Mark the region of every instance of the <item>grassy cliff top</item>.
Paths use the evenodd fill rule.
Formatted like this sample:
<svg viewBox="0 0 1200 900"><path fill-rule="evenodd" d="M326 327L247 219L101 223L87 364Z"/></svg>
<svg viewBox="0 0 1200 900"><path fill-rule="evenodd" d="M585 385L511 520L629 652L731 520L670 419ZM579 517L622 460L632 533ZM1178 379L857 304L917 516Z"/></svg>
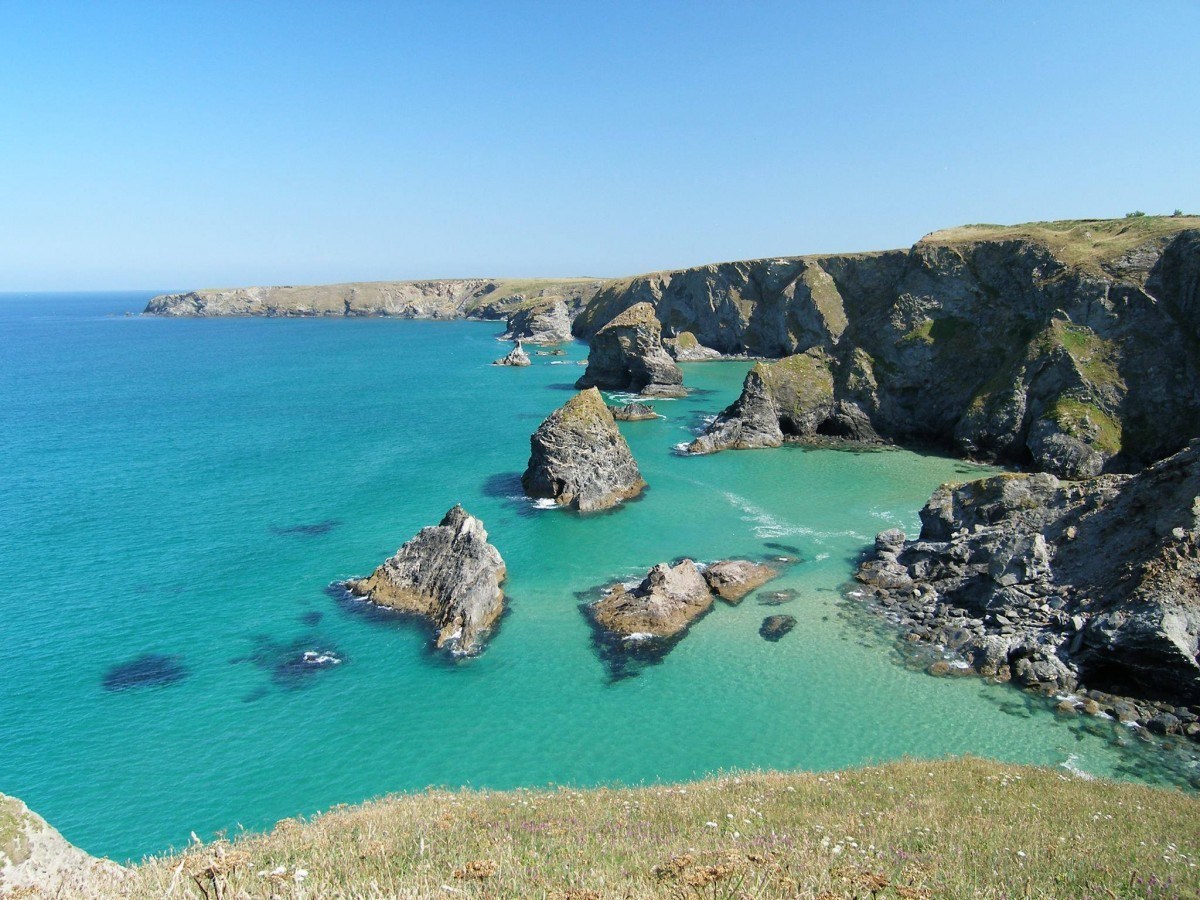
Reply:
<svg viewBox="0 0 1200 900"><path fill-rule="evenodd" d="M973 224L934 232L918 241L919 245L949 246L989 241L1028 240L1046 244L1064 264L1076 266L1099 265L1117 258L1139 246L1184 230L1200 228L1200 216L1137 216L1118 219L1092 219L1037 222L1012 225Z"/></svg>
<svg viewBox="0 0 1200 900"><path fill-rule="evenodd" d="M1061 769L1021 768L968 758L934 763L910 761L837 773L757 774L638 789L430 792L338 808L307 822L284 820L269 834L196 847L181 856L150 860L133 871L123 887L131 897L164 897L174 881L182 895L199 883L210 897L528 897L582 900L654 897L858 897L863 898L1195 896L1200 889L1200 798L1171 790L1075 778Z"/></svg>

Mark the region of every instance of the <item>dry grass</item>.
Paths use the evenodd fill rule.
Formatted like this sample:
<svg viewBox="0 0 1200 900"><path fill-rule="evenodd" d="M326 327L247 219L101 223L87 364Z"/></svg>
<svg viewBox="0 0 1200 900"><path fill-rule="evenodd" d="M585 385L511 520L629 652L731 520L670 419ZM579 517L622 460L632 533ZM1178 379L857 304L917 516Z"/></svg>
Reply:
<svg viewBox="0 0 1200 900"><path fill-rule="evenodd" d="M759 774L632 790L477 792L431 792L336 809L307 823L286 820L267 834L195 848L180 856L151 860L132 872L120 894L137 897L365 897L698 898L1193 897L1200 892L1200 798L1138 785L1079 780L1059 770L1013 767L969 758L936 763L907 762L830 774Z"/></svg>
<svg viewBox="0 0 1200 900"><path fill-rule="evenodd" d="M996 225L970 225L934 232L919 242L926 245L949 245L1000 240L1031 240L1046 244L1060 260L1070 266L1093 267L1109 262L1148 242L1161 239L1183 230L1200 228L1200 216L1141 216L1136 218L1039 222L1008 226Z"/></svg>

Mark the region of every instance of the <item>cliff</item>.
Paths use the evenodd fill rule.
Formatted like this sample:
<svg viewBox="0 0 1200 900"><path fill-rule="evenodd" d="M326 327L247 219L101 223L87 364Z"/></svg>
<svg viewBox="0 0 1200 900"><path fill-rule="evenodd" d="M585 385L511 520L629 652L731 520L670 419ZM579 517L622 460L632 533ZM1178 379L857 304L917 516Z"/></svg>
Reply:
<svg viewBox="0 0 1200 900"><path fill-rule="evenodd" d="M798 385L794 377L774 378L762 367L747 382L747 392L762 394L772 381L786 386L787 395L770 401L789 413L767 432L767 444L746 443L742 433L765 432L760 423L730 427L740 411L731 407L717 424L731 439L716 435L703 449L774 444L782 438L823 435L943 444L967 455L1035 466L1070 477L1134 470L1180 449L1200 428L1200 218L1181 216L1037 223L1019 226L972 226L931 234L907 250L733 262L608 282L575 320L576 336L587 337L635 303L650 303L668 336L689 332L703 345L724 353L774 357L806 355L821 384ZM739 402L762 418L762 398L750 395ZM821 407L796 409L795 399L814 397Z"/></svg>
<svg viewBox="0 0 1200 900"><path fill-rule="evenodd" d="M144 314L189 317L226 316L388 316L429 319L481 318L503 319L509 312L534 302L562 302L574 314L598 291L603 282L597 279L454 279L440 280L353 283L307 286L283 286L201 290L156 296L148 302Z"/></svg>

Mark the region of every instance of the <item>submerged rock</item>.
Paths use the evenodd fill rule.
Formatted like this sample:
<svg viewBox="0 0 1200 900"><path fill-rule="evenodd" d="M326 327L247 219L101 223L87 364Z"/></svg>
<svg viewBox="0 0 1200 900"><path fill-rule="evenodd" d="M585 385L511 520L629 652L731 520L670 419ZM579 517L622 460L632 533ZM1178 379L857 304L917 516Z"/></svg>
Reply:
<svg viewBox="0 0 1200 900"><path fill-rule="evenodd" d="M620 635L671 638L683 632L691 622L711 608L713 597L700 571L692 560L684 559L674 567L664 562L654 566L643 580L632 589L619 584L610 588L603 597L588 609L593 619L604 630Z"/></svg>
<svg viewBox="0 0 1200 900"><path fill-rule="evenodd" d="M776 642L792 630L796 624L796 619L789 615L772 615L764 619L759 630L760 636L769 641Z"/></svg>
<svg viewBox="0 0 1200 900"><path fill-rule="evenodd" d="M778 573L770 567L746 560L733 559L721 561L710 565L703 573L706 581L713 593L732 605L738 604L747 594L775 577Z"/></svg>
<svg viewBox="0 0 1200 900"><path fill-rule="evenodd" d="M886 531L877 538L874 552L859 566L857 579L869 588L870 606L898 623L911 641L942 646L966 659L982 676L1015 682L1045 693L1097 689L1111 696L1133 698L1120 710L1112 700L1100 707L1114 717L1147 723L1158 713L1200 703L1200 441L1135 476L1104 475L1069 483L1047 473L1002 475L963 485L939 487L921 512L922 528L918 541L906 541L902 531Z"/></svg>
<svg viewBox="0 0 1200 900"><path fill-rule="evenodd" d="M522 367L531 365L531 360L519 341L517 341L513 349L505 356L493 362L493 365L502 366L507 366Z"/></svg>
<svg viewBox="0 0 1200 900"><path fill-rule="evenodd" d="M145 654L132 660L110 667L106 672L103 679L103 687L109 691L120 691L137 688L164 686L180 682L188 677L189 672L180 655Z"/></svg>
<svg viewBox="0 0 1200 900"><path fill-rule="evenodd" d="M646 396L685 397L682 372L662 345L661 326L650 303L639 303L627 309L610 321L591 338L587 369L575 386L582 388L597 387L609 390L628 391Z"/></svg>
<svg viewBox="0 0 1200 900"><path fill-rule="evenodd" d="M431 620L437 629L436 646L464 654L476 652L486 632L502 614L505 595L500 586L506 575L505 564L496 548L490 544L482 522L456 504L437 525L424 528L366 578L348 581L345 586L352 593L378 605L423 616Z"/></svg>
<svg viewBox="0 0 1200 900"><path fill-rule="evenodd" d="M619 421L643 421L658 418L658 415L651 405L638 402L633 402L627 404L609 407L610 411L615 419Z"/></svg>
<svg viewBox="0 0 1200 900"><path fill-rule="evenodd" d="M548 417L531 436L531 456L522 480L524 490L529 497L552 499L559 505L585 512L607 509L639 494L646 485L626 442L598 390L592 388L580 392Z"/></svg>
<svg viewBox="0 0 1200 900"><path fill-rule="evenodd" d="M502 339L518 341L535 344L549 344L564 343L571 340L571 316L565 303L559 299L537 301L511 312L507 319L507 329Z"/></svg>

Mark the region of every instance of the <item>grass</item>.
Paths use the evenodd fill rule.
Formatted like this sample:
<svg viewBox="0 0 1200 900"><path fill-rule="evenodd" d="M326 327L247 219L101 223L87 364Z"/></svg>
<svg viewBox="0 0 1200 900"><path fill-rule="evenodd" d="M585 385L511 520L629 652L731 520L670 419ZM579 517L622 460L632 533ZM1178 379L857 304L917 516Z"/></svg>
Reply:
<svg viewBox="0 0 1200 900"><path fill-rule="evenodd" d="M184 854L150 860L133 870L122 886L129 897L324 897L739 898L1176 897L1200 893L1200 798L1178 792L1130 784L1080 780L1060 770L1025 768L967 758L934 763L910 761L827 774L757 774L638 789L430 792L333 810L308 822L285 820L268 834L194 847Z"/></svg>
<svg viewBox="0 0 1200 900"><path fill-rule="evenodd" d="M910 345L918 342L930 346L940 343L947 344L959 337L967 335L974 327L972 323L964 319L949 316L935 319L925 319L911 331L900 338L898 342L901 345Z"/></svg>
<svg viewBox="0 0 1200 900"><path fill-rule="evenodd" d="M1120 219L1094 219L1036 222L1010 226L994 225L970 225L934 232L921 240L920 244L945 245L1001 240L1031 240L1046 244L1060 260L1069 266L1094 269L1117 258L1140 245L1188 229L1200 228L1200 216L1140 216Z"/></svg>
<svg viewBox="0 0 1200 900"><path fill-rule="evenodd" d="M1122 380L1114 361L1118 355L1113 343L1098 337L1088 326L1078 325L1056 319L1052 324L1053 336L1070 354L1080 368L1086 378L1095 385L1104 386L1113 386L1122 384Z"/></svg>
<svg viewBox="0 0 1200 900"><path fill-rule="evenodd" d="M1113 455L1121 451L1123 437L1121 424L1095 405L1070 397L1059 397L1049 414L1063 432L1093 445L1100 450Z"/></svg>

